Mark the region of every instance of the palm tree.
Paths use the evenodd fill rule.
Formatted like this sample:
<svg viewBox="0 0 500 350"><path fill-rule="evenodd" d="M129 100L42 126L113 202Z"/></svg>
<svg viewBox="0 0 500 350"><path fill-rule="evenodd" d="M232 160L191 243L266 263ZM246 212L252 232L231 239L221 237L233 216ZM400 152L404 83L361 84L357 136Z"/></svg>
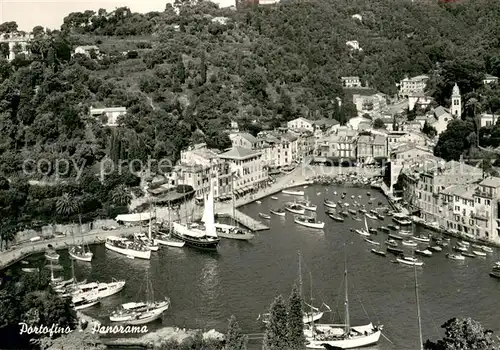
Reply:
<svg viewBox="0 0 500 350"><path fill-rule="evenodd" d="M57 199L56 204L56 210L57 214L61 215L70 216L76 213L79 209L79 204L76 198L68 194L69 193L65 193Z"/></svg>
<svg viewBox="0 0 500 350"><path fill-rule="evenodd" d="M112 191L111 196L112 201L114 204L124 206L129 204L132 198L131 194L129 190L124 184L120 184Z"/></svg>

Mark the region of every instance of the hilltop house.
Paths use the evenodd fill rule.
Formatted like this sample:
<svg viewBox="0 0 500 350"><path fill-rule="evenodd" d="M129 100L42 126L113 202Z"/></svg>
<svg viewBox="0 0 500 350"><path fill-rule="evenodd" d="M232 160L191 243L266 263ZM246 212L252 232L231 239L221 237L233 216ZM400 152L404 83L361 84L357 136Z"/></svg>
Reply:
<svg viewBox="0 0 500 350"><path fill-rule="evenodd" d="M100 116L103 123L108 126L117 126L119 117L126 114L126 107L116 107L98 108L94 108L91 106L89 110L90 116L94 118Z"/></svg>

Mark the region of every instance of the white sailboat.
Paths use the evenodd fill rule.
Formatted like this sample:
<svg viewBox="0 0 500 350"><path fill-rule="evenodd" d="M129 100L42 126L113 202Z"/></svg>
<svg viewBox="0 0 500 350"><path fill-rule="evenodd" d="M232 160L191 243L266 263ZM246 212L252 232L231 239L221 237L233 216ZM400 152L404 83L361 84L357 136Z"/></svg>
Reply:
<svg viewBox="0 0 500 350"><path fill-rule="evenodd" d="M355 232L362 236L366 236L366 237L370 236L370 235L367 223L366 217L364 218L365 228L363 229L355 229Z"/></svg>
<svg viewBox="0 0 500 350"><path fill-rule="evenodd" d="M90 250L88 244L78 245L74 242L74 245L68 249L68 252L70 257L75 260L87 262L91 262L92 258L93 258L93 254ZM82 225L81 221L81 217L79 214L80 227L80 229ZM74 235L73 238L74 240Z"/></svg>
<svg viewBox="0 0 500 350"><path fill-rule="evenodd" d="M137 240L143 244L151 251L157 251L159 250L159 246L152 238L152 222L151 207L151 203L150 206L150 211L148 229L148 236L147 236L141 232L136 234L134 234L134 239ZM142 225L141 228L142 230Z"/></svg>
<svg viewBox="0 0 500 350"><path fill-rule="evenodd" d="M173 237L171 233L173 232L172 222L171 215L172 208L170 207L169 206L168 211L169 216L168 221L169 225L168 230L168 232L163 232L159 229L157 232L155 239L153 241L155 245L163 245L173 247L182 248L185 244L185 242L177 238Z"/></svg>
<svg viewBox="0 0 500 350"><path fill-rule="evenodd" d="M367 325L355 327L351 327L350 323L348 291L347 268L347 258L345 258L345 325L325 324L320 324L316 325L313 323L304 329L304 333L306 337L306 347L309 349L325 349L325 345L337 347L343 349L349 349L362 347L378 343L381 333L382 326L375 326L371 323Z"/></svg>
<svg viewBox="0 0 500 350"><path fill-rule="evenodd" d="M181 239L189 246L202 249L216 249L221 239L217 235L214 218L214 203L212 183L211 182L208 198L205 199L204 211L202 221L204 221L204 227L196 224L191 224L187 223L185 224L174 222L172 234L177 238Z"/></svg>

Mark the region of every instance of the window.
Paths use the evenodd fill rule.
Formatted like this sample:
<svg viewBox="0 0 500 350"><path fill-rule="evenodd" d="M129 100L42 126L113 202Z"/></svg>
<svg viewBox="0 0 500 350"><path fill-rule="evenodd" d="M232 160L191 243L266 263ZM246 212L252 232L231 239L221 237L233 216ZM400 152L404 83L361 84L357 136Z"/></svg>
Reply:
<svg viewBox="0 0 500 350"><path fill-rule="evenodd" d="M486 200L486 204L489 205L491 204L491 201L490 200Z"/></svg>

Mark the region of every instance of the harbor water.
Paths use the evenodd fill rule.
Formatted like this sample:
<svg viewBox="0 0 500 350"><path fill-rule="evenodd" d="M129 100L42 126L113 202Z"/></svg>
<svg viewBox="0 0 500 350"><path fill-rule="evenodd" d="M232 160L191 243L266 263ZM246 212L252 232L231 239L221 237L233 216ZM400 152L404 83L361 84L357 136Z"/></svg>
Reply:
<svg viewBox="0 0 500 350"><path fill-rule="evenodd" d="M318 206L317 218L326 222L324 230L305 228L294 223L292 214L287 212L286 217L271 215L271 221L259 218L259 212L268 213L270 209L283 207L284 203L301 197L277 194L278 199L264 198L260 204L254 203L238 209L258 220L264 220L271 230L257 233L252 242L222 240L217 252L203 252L186 247L181 249L164 247L153 253L150 261L133 260L105 249L104 245L93 246L94 258L92 263L75 262L77 280L109 282L113 279L124 279L128 283L120 294L103 300L101 305L87 309L83 312L106 323L110 312L123 302L145 300L146 278L150 278L157 299L168 296L173 304L165 313L162 322L148 325L150 330L163 326L225 330L230 316L235 315L245 333L257 339L265 331L257 316L266 311L277 294L288 296L298 275L298 250L302 255L302 270L304 298L309 299L312 288L315 306L329 305L332 311L325 314L321 322L342 322L344 315L344 262L347 257L351 325L360 325L369 322L384 324L383 333L389 340L381 338L379 344L369 349L419 349L414 271L412 267L391 263L393 257L389 254L384 258L371 253L372 246L351 230L364 227L364 222L347 217L344 222L335 222L324 213L323 199L327 198L337 202L345 191L347 196L341 201L351 204L355 201L366 205L367 210L387 205L387 201L381 193L374 189L325 186L310 186L304 189L306 196ZM497 249L485 258L468 258L464 261L452 261L445 257L448 247L441 252L435 252L432 257L422 257L426 265L417 269L422 322L423 339L435 339L443 335L441 325L452 317L467 316L478 320L487 328L500 332L500 313L495 312L500 296L500 282L488 276L492 266L500 258ZM68 279L71 273L70 262L66 252L61 252L60 264L65 267L64 274ZM388 226L392 218L386 217L384 221L367 219L369 227ZM370 238L383 244L388 234L380 232ZM249 349L259 349L259 341L255 340L250 343ZM431 233L424 229L416 228L416 233ZM377 197L369 204L370 197Z"/></svg>

